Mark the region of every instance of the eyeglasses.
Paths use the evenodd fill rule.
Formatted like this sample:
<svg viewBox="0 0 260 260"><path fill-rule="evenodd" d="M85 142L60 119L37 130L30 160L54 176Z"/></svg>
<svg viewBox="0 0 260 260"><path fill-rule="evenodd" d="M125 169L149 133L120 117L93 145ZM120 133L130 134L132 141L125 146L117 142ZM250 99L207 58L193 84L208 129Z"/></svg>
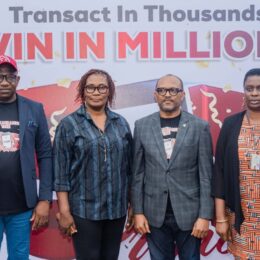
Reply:
<svg viewBox="0 0 260 260"><path fill-rule="evenodd" d="M107 93L108 89L108 86L104 85L105 84L100 84L97 86L90 84L91 85L87 85L86 84L85 89L87 93L91 93L91 94L95 92L97 90L100 94L104 94Z"/></svg>
<svg viewBox="0 0 260 260"><path fill-rule="evenodd" d="M11 83L14 83L17 79L17 75L11 74L5 74L7 75L0 74L0 82L1 84L4 80L4 78L7 82Z"/></svg>
<svg viewBox="0 0 260 260"><path fill-rule="evenodd" d="M253 93L256 89L256 92L260 93L260 86L254 87L249 86L245 86L245 91L249 93Z"/></svg>
<svg viewBox="0 0 260 260"><path fill-rule="evenodd" d="M175 96L179 93L183 91L182 89L178 88L157 88L156 91L159 95L164 96L165 96L168 91L171 96Z"/></svg>

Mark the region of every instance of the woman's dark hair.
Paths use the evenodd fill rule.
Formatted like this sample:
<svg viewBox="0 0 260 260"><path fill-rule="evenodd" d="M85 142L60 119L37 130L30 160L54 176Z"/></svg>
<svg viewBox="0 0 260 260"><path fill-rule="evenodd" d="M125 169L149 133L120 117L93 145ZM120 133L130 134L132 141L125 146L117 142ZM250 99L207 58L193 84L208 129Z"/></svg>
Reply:
<svg viewBox="0 0 260 260"><path fill-rule="evenodd" d="M245 83L248 77L253 76L260 76L260 68L254 68L250 70L245 74L245 75L244 79L243 84L245 87Z"/></svg>
<svg viewBox="0 0 260 260"><path fill-rule="evenodd" d="M108 102L111 108L115 95L115 85L110 75L105 71L98 69L91 69L82 76L79 82L77 89L78 91L75 101L78 101L82 103L83 105L85 102L85 96L84 91L86 82L89 76L96 74L97 75L102 75L106 77L108 84L109 91Z"/></svg>

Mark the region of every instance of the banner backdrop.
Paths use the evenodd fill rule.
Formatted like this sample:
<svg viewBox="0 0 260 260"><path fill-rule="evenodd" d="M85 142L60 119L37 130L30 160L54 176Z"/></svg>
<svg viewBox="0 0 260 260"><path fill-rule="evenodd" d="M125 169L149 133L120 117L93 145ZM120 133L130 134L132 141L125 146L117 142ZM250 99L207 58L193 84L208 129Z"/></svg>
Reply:
<svg viewBox="0 0 260 260"><path fill-rule="evenodd" d="M166 74L175 74L184 80L186 96L184 109L210 122L214 145L224 118L242 109L242 85L244 73L253 67L259 67L260 51L260 8L259 1L225 1L185 0L187 1L146 0L82 1L57 0L53 1L10 0L1 2L0 15L1 19L0 32L0 52L14 57L18 62L21 79L18 90L20 94L43 103L48 120L52 140L59 120L76 109L80 105L74 102L78 80L90 68L99 68L108 71L116 83L116 100L113 108L119 113L126 117L132 129L135 120L157 110L157 106L154 102L153 95L156 80ZM49 227L45 230L32 234L31 259L73 259L74 255L71 242L60 235L55 219L58 204L54 200ZM123 234L120 259L150 259L145 238L132 232ZM226 253L226 246L215 233L213 225L208 236L202 243L201 253L204 259L233 259ZM2 244L0 259L6 257L5 244Z"/></svg>

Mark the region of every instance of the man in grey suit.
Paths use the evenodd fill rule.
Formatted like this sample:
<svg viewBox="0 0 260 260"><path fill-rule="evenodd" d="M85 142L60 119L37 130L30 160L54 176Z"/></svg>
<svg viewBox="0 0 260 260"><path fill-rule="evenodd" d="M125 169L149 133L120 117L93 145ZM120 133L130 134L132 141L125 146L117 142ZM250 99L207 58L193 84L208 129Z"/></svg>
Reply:
<svg viewBox="0 0 260 260"><path fill-rule="evenodd" d="M173 75L166 75L158 80L155 91L154 96L159 106L160 111L136 121L134 133L134 169L131 193L136 231L142 234L147 233L148 246L152 260L174 259L175 243L177 246L180 259L200 259L200 240L206 236L209 229L209 221L212 217L213 211L213 201L211 197L210 185L212 172L212 143L208 123L186 112L181 110L181 104L185 96L182 79Z"/></svg>

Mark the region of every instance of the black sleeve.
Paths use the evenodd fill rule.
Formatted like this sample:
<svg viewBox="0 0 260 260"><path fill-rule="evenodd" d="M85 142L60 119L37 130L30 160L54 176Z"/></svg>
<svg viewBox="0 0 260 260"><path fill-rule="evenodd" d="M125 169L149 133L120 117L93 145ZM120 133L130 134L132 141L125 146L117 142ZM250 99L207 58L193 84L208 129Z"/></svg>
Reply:
<svg viewBox="0 0 260 260"><path fill-rule="evenodd" d="M220 131L220 133L217 141L215 157L214 169L213 173L212 182L212 196L218 198L225 199L224 178L224 171L225 149L226 141L228 133L227 130L228 130L228 126L227 122L224 121L224 123Z"/></svg>

